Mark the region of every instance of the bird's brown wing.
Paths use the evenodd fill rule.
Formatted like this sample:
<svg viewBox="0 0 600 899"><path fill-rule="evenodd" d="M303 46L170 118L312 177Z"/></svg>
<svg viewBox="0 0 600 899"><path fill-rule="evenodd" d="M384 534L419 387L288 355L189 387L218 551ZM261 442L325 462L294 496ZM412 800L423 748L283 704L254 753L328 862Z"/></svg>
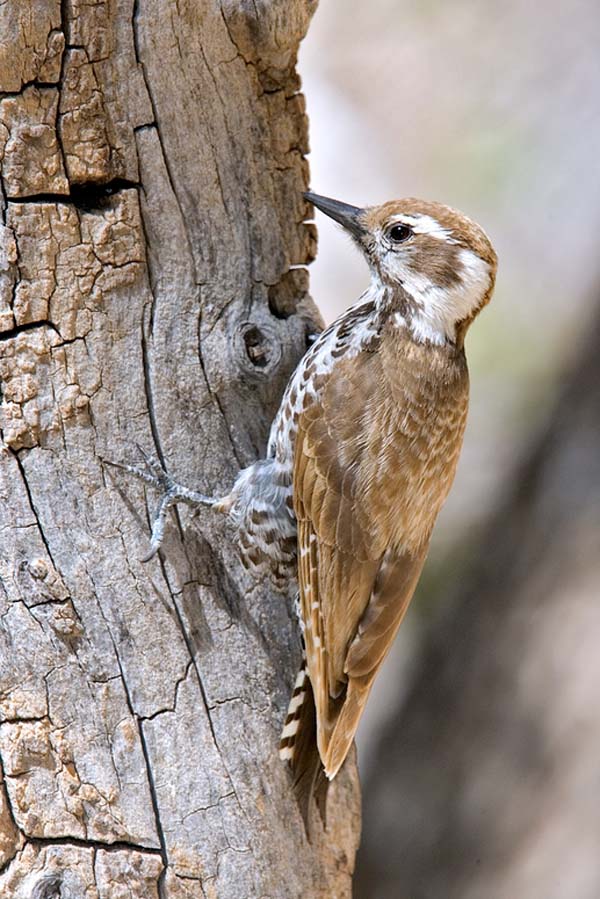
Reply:
<svg viewBox="0 0 600 899"><path fill-rule="evenodd" d="M308 668L317 711L317 741L326 772L332 778L340 767L350 747L375 674L387 653L413 592L425 559L426 545L415 554L396 549L395 514L403 499L397 495L410 462L409 439L386 406L385 380L377 354L367 355L360 367L338 363L325 386L299 417L295 451L294 502L298 523L299 585Z"/></svg>

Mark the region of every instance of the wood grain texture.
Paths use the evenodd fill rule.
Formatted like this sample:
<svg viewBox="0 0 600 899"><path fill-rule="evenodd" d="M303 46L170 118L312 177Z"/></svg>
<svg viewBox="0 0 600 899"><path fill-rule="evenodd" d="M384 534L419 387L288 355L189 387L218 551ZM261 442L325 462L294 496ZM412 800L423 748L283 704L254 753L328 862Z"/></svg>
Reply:
<svg viewBox="0 0 600 899"><path fill-rule="evenodd" d="M28 899L34 893L96 899L230 897L348 897L360 820L356 766L348 764L330 792L326 833L317 827L310 845L277 751L278 737L301 650L290 600L242 570L229 527L209 511L193 518L186 507L171 517L163 557L141 564L148 540L146 509L156 502L139 484L102 466L102 459L135 460L135 443L156 454L178 479L212 494L229 488L238 469L261 453L285 383L320 320L307 292L306 265L314 255L315 238L301 194L308 184L306 116L295 68L297 50L316 4L310 0L268 2L101 2L23 3L0 6L0 156L3 201L0 231L0 760L0 895Z"/></svg>

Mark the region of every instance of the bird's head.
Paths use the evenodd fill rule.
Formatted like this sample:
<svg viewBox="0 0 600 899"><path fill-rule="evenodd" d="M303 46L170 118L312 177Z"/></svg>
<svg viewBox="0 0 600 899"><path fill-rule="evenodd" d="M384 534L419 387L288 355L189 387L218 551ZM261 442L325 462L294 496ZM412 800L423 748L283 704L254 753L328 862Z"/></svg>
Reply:
<svg viewBox="0 0 600 899"><path fill-rule="evenodd" d="M389 202L379 206L359 208L308 192L306 199L345 228L365 254L372 272L374 287L384 297L395 296L400 302L396 305L398 320L408 326L416 340L435 344L454 343L461 345L468 326L490 299L494 287L497 264L496 254L487 235L477 224L459 212L444 205L412 198Z"/></svg>

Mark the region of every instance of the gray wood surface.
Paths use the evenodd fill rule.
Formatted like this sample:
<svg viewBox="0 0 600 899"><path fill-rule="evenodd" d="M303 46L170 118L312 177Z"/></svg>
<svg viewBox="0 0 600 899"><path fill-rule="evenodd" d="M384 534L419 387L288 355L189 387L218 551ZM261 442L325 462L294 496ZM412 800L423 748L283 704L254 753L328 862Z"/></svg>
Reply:
<svg viewBox="0 0 600 899"><path fill-rule="evenodd" d="M148 518L158 498L126 474L102 465L103 459L137 462L136 443L159 457L178 480L211 494L227 490L239 468L263 452L268 428L286 382L320 319L308 295L305 268L315 253L314 226L305 223L307 123L294 62L315 5L311 0L204 0L104 2L25 0L0 5L0 150L3 198L0 231L0 762L0 897L46 899L348 897L359 829L359 791L354 761L350 761L331 789L326 833L317 819L309 844L276 746L301 648L290 598L242 571L230 526L209 510L195 515L186 507L171 515L163 554L146 565Z"/></svg>

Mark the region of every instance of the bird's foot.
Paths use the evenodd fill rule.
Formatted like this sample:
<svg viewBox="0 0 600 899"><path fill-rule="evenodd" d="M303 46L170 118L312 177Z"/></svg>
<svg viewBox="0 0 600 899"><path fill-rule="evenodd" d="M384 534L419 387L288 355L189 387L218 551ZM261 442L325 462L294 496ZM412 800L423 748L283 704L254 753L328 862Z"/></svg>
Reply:
<svg viewBox="0 0 600 899"><path fill-rule="evenodd" d="M124 470L158 490L162 494L153 519L151 534L150 551L140 560L146 562L154 557L162 545L166 523L167 512L171 506L179 502L183 502L195 506L203 505L213 507L217 506L221 502L218 498L210 497L182 486L173 479L158 460L145 452L139 445L138 450L143 458L143 465L136 466L105 460L106 464Z"/></svg>

